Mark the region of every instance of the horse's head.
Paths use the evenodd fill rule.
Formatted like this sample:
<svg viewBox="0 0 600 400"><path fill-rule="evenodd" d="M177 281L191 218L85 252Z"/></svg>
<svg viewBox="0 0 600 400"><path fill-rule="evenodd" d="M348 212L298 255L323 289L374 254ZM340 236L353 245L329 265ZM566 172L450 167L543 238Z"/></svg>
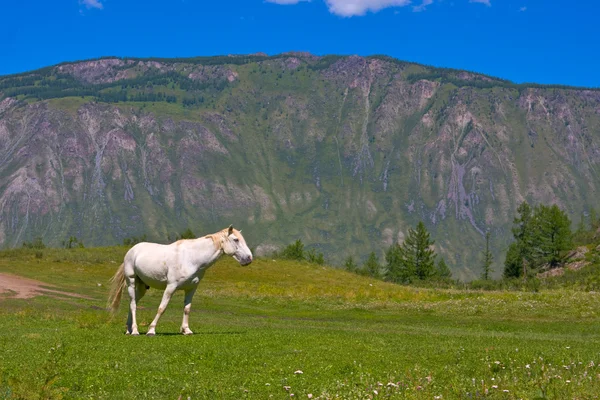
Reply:
<svg viewBox="0 0 600 400"><path fill-rule="evenodd" d="M225 254L230 255L242 265L244 266L250 264L253 258L252 254L245 241L240 231L234 229L232 225L230 225L223 240L222 245L223 250Z"/></svg>

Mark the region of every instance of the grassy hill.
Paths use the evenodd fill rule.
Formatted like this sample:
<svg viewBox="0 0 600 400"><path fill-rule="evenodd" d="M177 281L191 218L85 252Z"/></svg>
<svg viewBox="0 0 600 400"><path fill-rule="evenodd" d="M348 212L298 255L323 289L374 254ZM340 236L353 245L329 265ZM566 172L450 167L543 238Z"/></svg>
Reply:
<svg viewBox="0 0 600 400"><path fill-rule="evenodd" d="M543 290L539 293L517 292L488 292L411 288L385 283L327 267L270 259L258 259L246 268L225 257L209 270L194 299L190 323L195 335L187 337L177 334L182 315L183 295L177 292L157 329L157 337L128 337L123 335L126 312L124 304L113 320L105 309L108 280L121 262L126 248L71 249L15 250L0 253L0 274L8 273L42 281L56 290L84 295L88 298L76 298L53 292L26 300L11 298L12 293L0 294L0 397L5 398L194 398L288 398L353 399L376 398L452 399L469 397L506 399L531 398L594 398L600 389L600 336L598 332L600 298L599 294L570 290ZM138 317L142 334L154 315L162 293L152 290L142 301Z"/></svg>

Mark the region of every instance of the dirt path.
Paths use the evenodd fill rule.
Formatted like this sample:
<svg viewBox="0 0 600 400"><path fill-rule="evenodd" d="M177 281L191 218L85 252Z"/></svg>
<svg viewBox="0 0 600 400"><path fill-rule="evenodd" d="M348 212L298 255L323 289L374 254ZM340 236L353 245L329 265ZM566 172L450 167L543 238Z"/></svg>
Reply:
<svg viewBox="0 0 600 400"><path fill-rule="evenodd" d="M54 297L63 296L88 299L92 299L82 295L51 289L57 286L43 282L8 274L0 273L0 300L5 298L28 299L37 296L46 295Z"/></svg>

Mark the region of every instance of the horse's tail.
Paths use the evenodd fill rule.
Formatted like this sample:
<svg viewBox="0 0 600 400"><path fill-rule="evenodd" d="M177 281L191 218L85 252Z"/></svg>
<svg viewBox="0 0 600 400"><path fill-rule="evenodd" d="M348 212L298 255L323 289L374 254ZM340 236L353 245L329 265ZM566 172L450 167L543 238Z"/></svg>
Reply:
<svg viewBox="0 0 600 400"><path fill-rule="evenodd" d="M110 280L111 284L111 289L108 301L108 305L110 308L113 314L117 311L121 301L122 293L126 285L124 270L124 264L123 262L115 274Z"/></svg>

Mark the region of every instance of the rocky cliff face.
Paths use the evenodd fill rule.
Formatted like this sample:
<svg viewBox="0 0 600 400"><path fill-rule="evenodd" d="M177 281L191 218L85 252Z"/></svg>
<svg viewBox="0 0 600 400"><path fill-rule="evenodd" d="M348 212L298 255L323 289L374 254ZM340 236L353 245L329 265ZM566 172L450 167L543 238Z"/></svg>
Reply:
<svg viewBox="0 0 600 400"><path fill-rule="evenodd" d="M510 237L510 227L516 206L523 200L559 204L577 221L579 213L596 204L600 164L600 91L518 85L463 71L439 70L379 57L316 57L306 54L287 54L274 57L258 56L168 60L106 59L61 65L26 74L0 78L0 245L10 248L39 235L52 245L73 234L89 245L107 245L146 233L149 239L166 242L167 236L189 227L200 235L233 223L244 230L249 243L260 251L283 245L299 238L337 262L349 254L360 257L375 249L380 254L393 242L402 240L408 227L423 219L436 241L437 250L454 268L455 276L468 279L478 275L478 257L486 231L491 230L499 273L503 254Z"/></svg>

